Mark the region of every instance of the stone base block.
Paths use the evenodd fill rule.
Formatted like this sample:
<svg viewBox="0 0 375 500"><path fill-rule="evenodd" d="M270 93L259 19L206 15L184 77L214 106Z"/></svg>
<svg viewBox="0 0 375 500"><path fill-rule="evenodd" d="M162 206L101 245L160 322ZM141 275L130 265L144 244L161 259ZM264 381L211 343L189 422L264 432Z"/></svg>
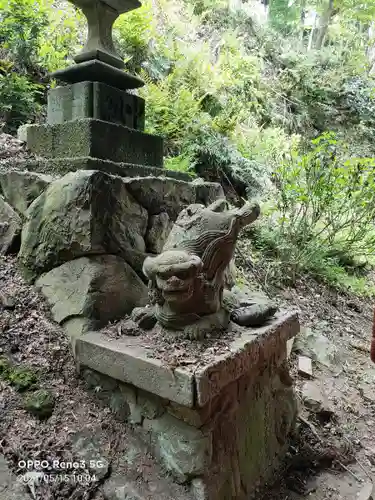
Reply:
<svg viewBox="0 0 375 500"><path fill-rule="evenodd" d="M71 85L51 89L48 94L47 123L51 125L84 118L93 118L95 119L123 125L132 129L144 130L145 112L145 101L139 97L117 89L99 82L82 82Z"/></svg>
<svg viewBox="0 0 375 500"><path fill-rule="evenodd" d="M27 139L27 145L31 152L44 158L59 158L90 157L109 160L115 162L121 162L162 168L163 164L163 141L161 137L151 135L120 125L89 118L50 125L32 125L26 129Z"/></svg>
<svg viewBox="0 0 375 500"><path fill-rule="evenodd" d="M267 326L254 329L236 329L235 339L229 339L226 354L214 355L208 350L206 359L204 349L200 354L200 363L193 364L190 357L188 367L169 368L166 363L154 358L149 335L144 348L142 337L124 337L120 340L110 340L102 333L89 333L75 340L75 356L85 378L91 387L103 387L103 391L97 392L119 418L131 421L151 446L154 455L179 483L187 484L192 500L248 500L257 497L257 491L275 479L287 449L289 435L293 432L297 411L295 396L287 365L287 341L300 331L297 313L279 313Z"/></svg>
<svg viewBox="0 0 375 500"><path fill-rule="evenodd" d="M158 177L163 177L190 182L191 178L188 174L156 167L109 161L85 156L87 157L68 158L62 159L48 159L40 158L36 160L8 160L3 162L4 172L10 169L22 172L27 171L32 172L36 172L40 174L61 175L80 170L99 170L106 173L123 177L145 177L149 176ZM206 185L219 185L212 183L202 183L202 189L200 185L196 188L201 190L204 195L207 190Z"/></svg>

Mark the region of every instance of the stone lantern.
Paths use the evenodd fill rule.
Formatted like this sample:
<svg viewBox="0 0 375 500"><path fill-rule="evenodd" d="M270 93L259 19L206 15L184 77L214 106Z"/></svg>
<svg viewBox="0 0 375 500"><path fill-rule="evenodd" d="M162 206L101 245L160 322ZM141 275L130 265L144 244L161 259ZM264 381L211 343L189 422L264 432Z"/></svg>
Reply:
<svg viewBox="0 0 375 500"><path fill-rule="evenodd" d="M51 75L60 84L48 92L47 124L41 125L30 125L21 130L20 138L27 141L28 148L36 155L46 161L45 171L56 171L62 174L73 170L100 170L126 177L150 175L165 175L163 168L163 141L161 137L144 133L145 113L145 100L134 94L134 90L145 85L141 79L124 71L125 64L115 49L112 37L113 24L120 15L140 7L140 2L136 0L69 0L83 11L88 23L87 41L82 51L74 57L75 64L55 72ZM168 176L189 180L186 174L171 171Z"/></svg>

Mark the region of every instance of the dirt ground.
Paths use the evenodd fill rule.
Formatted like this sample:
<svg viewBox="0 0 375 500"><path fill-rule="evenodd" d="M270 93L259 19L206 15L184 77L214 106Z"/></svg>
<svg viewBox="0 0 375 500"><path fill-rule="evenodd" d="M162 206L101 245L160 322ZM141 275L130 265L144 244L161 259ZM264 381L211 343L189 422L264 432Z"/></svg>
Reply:
<svg viewBox="0 0 375 500"><path fill-rule="evenodd" d="M291 445L284 478L265 495L266 500L340 500L368 500L370 484L375 473L375 393L374 389L375 367L370 360L369 351L373 305L371 301L333 292L311 280L306 279L298 283L296 288L279 291L274 298L282 305L299 310L304 335L310 329L326 337L333 352L327 363L313 362L314 381L324 389L333 414L323 420L315 413L306 409L300 396L299 436ZM14 306L0 312L0 352L11 356L14 362L28 365L36 372L39 387L51 389L56 398L55 409L51 418L43 422L29 415L23 408L23 395L0 378L0 450L15 476L22 473L18 465L20 460L51 457L68 458L73 454L74 436L83 431L98 435L107 443L105 455L113 465L129 445L121 424L114 420L108 410L99 406L95 397L87 392L78 378L65 334L51 319L47 308L32 287L24 283L17 271L15 258L11 257L0 257L0 287L14 298ZM43 500L75 499L73 500L103 499L99 484L94 486L50 485L42 493ZM125 472L152 491L151 485L163 480L163 475L146 451ZM299 396L306 380L298 374L297 363L298 353L293 351L290 360ZM157 499L184 498L183 490L172 491L168 482L169 495L157 495ZM108 478L109 471L104 472L102 483ZM299 350L299 340L295 345L295 350Z"/></svg>

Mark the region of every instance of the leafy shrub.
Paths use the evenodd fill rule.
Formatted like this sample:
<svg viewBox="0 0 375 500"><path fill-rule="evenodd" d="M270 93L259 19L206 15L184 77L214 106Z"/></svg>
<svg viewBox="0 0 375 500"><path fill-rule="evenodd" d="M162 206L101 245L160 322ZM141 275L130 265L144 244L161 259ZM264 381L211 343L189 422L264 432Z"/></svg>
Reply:
<svg viewBox="0 0 375 500"><path fill-rule="evenodd" d="M0 127L7 133L15 133L20 125L35 118L40 109L37 98L41 91L41 86L31 83L27 77L16 73L13 69L11 64L4 61L0 61Z"/></svg>
<svg viewBox="0 0 375 500"><path fill-rule="evenodd" d="M375 249L375 233L373 226L375 215L375 158L352 158L342 163L338 158L337 150L345 147L335 139L334 135L327 133L313 141L313 150L302 156L294 153L289 161L283 162L275 174L275 182L278 188L278 193L273 203L268 208L268 219L258 229L258 245L263 248L268 256L272 255L276 258L281 274L292 282L303 271L308 271L320 278L332 281L338 277L337 269L344 267L356 267L360 259L373 257Z"/></svg>
<svg viewBox="0 0 375 500"><path fill-rule="evenodd" d="M153 37L153 30L152 7L151 2L144 2L140 8L130 12L125 15L118 18L114 27L114 36L120 51L125 57L128 69L134 72L139 72L142 66L149 54L149 45Z"/></svg>
<svg viewBox="0 0 375 500"><path fill-rule="evenodd" d="M0 0L0 38L1 46L6 50L9 60L13 61L17 70L22 73L34 73L37 61L37 55L41 41L41 37L45 28L48 24L48 16L47 11L40 0L36 1L32 0Z"/></svg>

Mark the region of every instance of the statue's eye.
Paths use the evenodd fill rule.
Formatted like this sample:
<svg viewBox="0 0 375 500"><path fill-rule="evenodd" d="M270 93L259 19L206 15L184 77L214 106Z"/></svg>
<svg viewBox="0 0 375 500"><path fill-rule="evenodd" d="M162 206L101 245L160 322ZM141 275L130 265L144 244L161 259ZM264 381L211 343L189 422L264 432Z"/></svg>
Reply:
<svg viewBox="0 0 375 500"><path fill-rule="evenodd" d="M177 277L182 280L184 280L188 279L189 275L189 271L183 271L179 272Z"/></svg>

